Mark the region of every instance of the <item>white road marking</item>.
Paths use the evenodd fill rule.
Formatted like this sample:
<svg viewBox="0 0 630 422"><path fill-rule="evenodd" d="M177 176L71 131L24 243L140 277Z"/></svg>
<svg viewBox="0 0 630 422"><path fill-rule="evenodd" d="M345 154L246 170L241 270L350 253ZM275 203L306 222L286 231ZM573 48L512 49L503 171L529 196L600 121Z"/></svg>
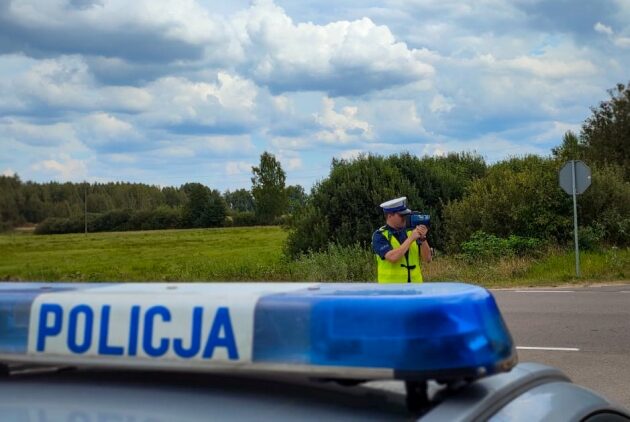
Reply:
<svg viewBox="0 0 630 422"><path fill-rule="evenodd" d="M537 347L521 346L517 346L516 349L519 350L536 350L557 351L580 351L580 349L578 348L573 348L553 347Z"/></svg>

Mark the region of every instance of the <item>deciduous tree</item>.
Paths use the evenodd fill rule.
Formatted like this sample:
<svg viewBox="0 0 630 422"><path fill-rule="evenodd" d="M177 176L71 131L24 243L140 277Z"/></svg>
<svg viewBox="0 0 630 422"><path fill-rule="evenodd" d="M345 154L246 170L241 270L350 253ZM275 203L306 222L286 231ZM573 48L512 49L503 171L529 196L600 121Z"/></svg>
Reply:
<svg viewBox="0 0 630 422"><path fill-rule="evenodd" d="M593 164L603 165L614 164L621 166L625 171L625 179L630 181L630 86L625 86L620 83L613 89L608 91L611 97L608 101L601 101L598 107L591 108L592 114L583 124L581 132L581 138L587 151L587 156Z"/></svg>
<svg viewBox="0 0 630 422"><path fill-rule="evenodd" d="M266 224L272 223L275 219L287 211L287 193L285 189L285 185L286 175L281 166L280 162L271 153L265 152L261 155L259 167L252 167L253 178L251 178L252 184L252 194L254 198L256 215L260 222Z"/></svg>

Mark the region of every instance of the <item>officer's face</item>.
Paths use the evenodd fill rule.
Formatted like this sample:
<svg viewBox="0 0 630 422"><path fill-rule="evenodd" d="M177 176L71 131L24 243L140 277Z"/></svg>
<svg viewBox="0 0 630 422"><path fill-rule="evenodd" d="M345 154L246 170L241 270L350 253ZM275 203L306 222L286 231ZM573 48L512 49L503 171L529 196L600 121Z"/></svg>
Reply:
<svg viewBox="0 0 630 422"><path fill-rule="evenodd" d="M395 213L396 214L391 214L391 217L388 223L392 228L400 229L404 227L405 225L405 219L404 215L399 214Z"/></svg>

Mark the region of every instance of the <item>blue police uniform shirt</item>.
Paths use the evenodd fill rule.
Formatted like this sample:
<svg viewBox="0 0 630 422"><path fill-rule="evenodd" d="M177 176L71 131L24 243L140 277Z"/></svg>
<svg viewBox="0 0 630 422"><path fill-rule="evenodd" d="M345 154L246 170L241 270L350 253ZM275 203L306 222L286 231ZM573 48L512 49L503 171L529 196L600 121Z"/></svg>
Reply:
<svg viewBox="0 0 630 422"><path fill-rule="evenodd" d="M381 259L385 259L385 255L390 251L394 249L393 248L386 237L379 229L373 233L372 242L372 248L375 254L377 254ZM387 230L394 236L401 245L407 238L407 234L405 228L398 230L386 225ZM419 240L417 242L420 246L422 242Z"/></svg>

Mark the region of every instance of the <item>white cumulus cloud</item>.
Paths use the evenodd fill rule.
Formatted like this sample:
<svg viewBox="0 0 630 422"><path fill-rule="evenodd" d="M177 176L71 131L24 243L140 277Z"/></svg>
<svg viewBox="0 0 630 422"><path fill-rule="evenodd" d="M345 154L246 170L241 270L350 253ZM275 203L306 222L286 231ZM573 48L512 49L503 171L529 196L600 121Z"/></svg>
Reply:
<svg viewBox="0 0 630 422"><path fill-rule="evenodd" d="M227 176L236 175L241 175L245 173L251 173L253 165L254 164L242 161L230 161L225 164L225 171Z"/></svg>
<svg viewBox="0 0 630 422"><path fill-rule="evenodd" d="M447 113L453 109L454 105L451 101L442 95L437 93L432 99L429 107L432 113Z"/></svg>
<svg viewBox="0 0 630 422"><path fill-rule="evenodd" d="M321 90L336 95L352 93L363 93L415 81L430 76L434 68L418 59L414 50L395 38L388 26L378 25L368 18L351 21L338 21L320 25L309 22L296 23L279 7L270 2L258 2L234 20L235 31L246 54L252 75L255 80L271 87L272 91Z"/></svg>
<svg viewBox="0 0 630 422"><path fill-rule="evenodd" d="M62 181L71 181L78 182L86 179L87 175L87 164L82 160L74 159L66 155L62 155L60 158L56 159L43 160L32 165L31 169L35 171L44 173Z"/></svg>
<svg viewBox="0 0 630 422"><path fill-rule="evenodd" d="M334 110L335 102L332 98L324 98L322 101L322 111L315 115L316 120L322 128L316 135L317 138L329 143L339 142L343 143L358 139L366 138L368 139L373 136L370 124L366 121L359 119L357 107L346 106L339 112Z"/></svg>
<svg viewBox="0 0 630 422"><path fill-rule="evenodd" d="M214 136L202 137L197 141L201 147L211 152L218 153L246 153L255 149L250 137L246 135L241 135L237 136Z"/></svg>
<svg viewBox="0 0 630 422"><path fill-rule="evenodd" d="M82 120L89 128L89 129L93 135L110 138L124 136L129 136L134 133L133 126L129 123L122 120L110 114L100 112L102 113L94 113L87 116Z"/></svg>
<svg viewBox="0 0 630 422"><path fill-rule="evenodd" d="M106 152L111 152L120 153L135 144L143 142L143 136L136 130L132 124L112 114L101 112L88 114L75 122L76 130L82 142L89 147Z"/></svg>
<svg viewBox="0 0 630 422"><path fill-rule="evenodd" d="M594 27L595 31L607 35L614 45L621 48L630 48L630 37L622 36L615 36L614 30L609 26L607 26L599 22L597 22Z"/></svg>
<svg viewBox="0 0 630 422"><path fill-rule="evenodd" d="M307 140L303 138L295 137L275 137L271 139L271 144L274 148L278 149L295 150L302 150L312 148L313 144Z"/></svg>
<svg viewBox="0 0 630 422"><path fill-rule="evenodd" d="M257 87L249 80L224 72L219 72L216 82L194 81L181 77L163 77L145 87L154 99L151 110L143 115L142 119L148 118L156 124L205 125L210 126L233 125L249 124L253 119L253 110L258 92Z"/></svg>
<svg viewBox="0 0 630 422"><path fill-rule="evenodd" d="M176 3L147 0L137 0L130 2L118 0L94 1L86 7L71 7L71 3L66 0L49 0L45 1L29 0L24 0L19 2L9 2L8 12L12 18L26 25L36 25L41 27L54 29L58 28L63 29L88 27L93 30L104 31L123 31L130 27L138 27L165 31L168 37L194 42L207 41L216 38L217 31L220 26L216 18L211 16L207 9L194 0L181 0Z"/></svg>
<svg viewBox="0 0 630 422"><path fill-rule="evenodd" d="M597 72L597 67L588 60L576 59L568 61L556 59L522 56L517 58L506 60L504 64L513 69L526 71L543 78L563 78L573 76L583 76L592 75Z"/></svg>
<svg viewBox="0 0 630 422"><path fill-rule="evenodd" d="M605 25L600 22L597 22L594 26L594 30L597 32L602 33L608 35L613 35L613 31L611 27Z"/></svg>
<svg viewBox="0 0 630 422"><path fill-rule="evenodd" d="M23 144L38 147L59 147L63 145L69 146L77 143L78 141L75 130L71 124L65 123L43 124L34 124L15 118L8 118L0 119L0 136L11 139Z"/></svg>
<svg viewBox="0 0 630 422"><path fill-rule="evenodd" d="M615 37L614 44L617 46L623 48L630 48L630 37L617 37L616 39Z"/></svg>
<svg viewBox="0 0 630 422"><path fill-rule="evenodd" d="M116 109L121 111L138 112L147 108L151 102L151 95L141 88L129 86L101 86L94 78L84 59L79 56L61 56L51 59L34 60L23 57L19 60L24 70L11 76L11 92L20 108L27 104L34 108L43 106L53 108L58 111L63 109L78 110L89 110Z"/></svg>

